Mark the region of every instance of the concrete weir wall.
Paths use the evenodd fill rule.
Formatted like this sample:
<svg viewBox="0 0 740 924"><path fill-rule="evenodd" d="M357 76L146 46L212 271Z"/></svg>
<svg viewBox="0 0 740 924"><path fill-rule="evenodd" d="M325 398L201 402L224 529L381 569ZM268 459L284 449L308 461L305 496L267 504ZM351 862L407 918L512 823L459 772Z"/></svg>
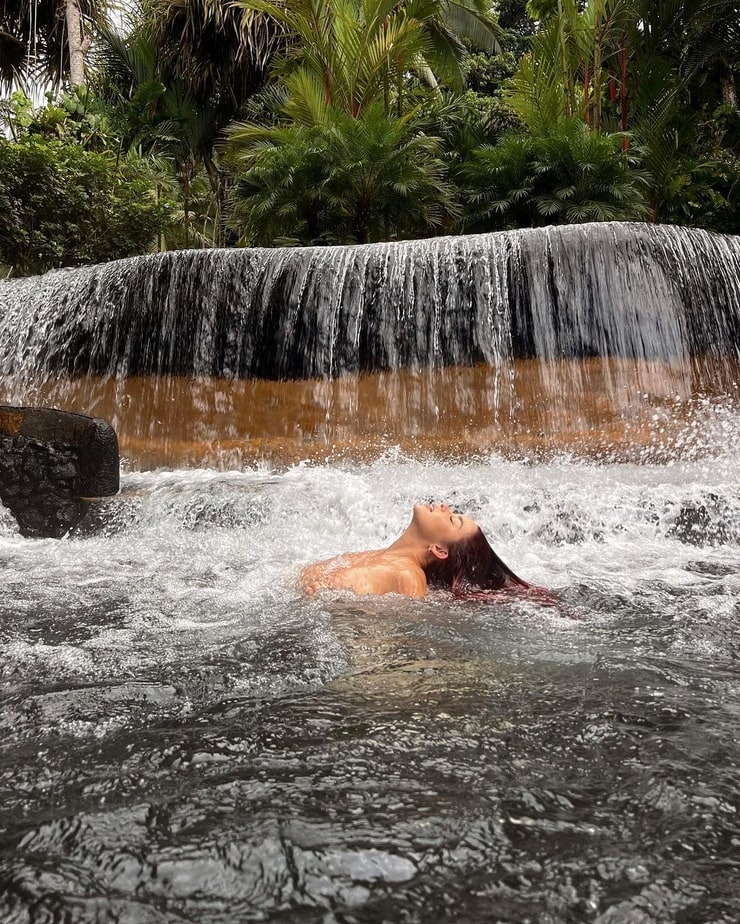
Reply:
<svg viewBox="0 0 740 924"><path fill-rule="evenodd" d="M47 408L0 406L0 499L16 519L23 536L60 538L80 523L89 509L89 499L117 494L119 487L119 453L116 433L107 421L78 414Z"/></svg>

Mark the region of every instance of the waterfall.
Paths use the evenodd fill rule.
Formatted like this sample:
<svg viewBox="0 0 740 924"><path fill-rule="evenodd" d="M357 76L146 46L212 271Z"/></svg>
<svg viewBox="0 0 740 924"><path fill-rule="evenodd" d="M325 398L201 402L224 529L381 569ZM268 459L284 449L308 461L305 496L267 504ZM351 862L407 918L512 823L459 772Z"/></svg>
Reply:
<svg viewBox="0 0 740 924"><path fill-rule="evenodd" d="M138 257L86 268L51 272L41 277L7 281L0 285L0 365L5 375L62 371L75 374L185 374L239 378L287 379L332 376L348 372L484 362L492 364L511 356L560 357L611 356L676 359L706 351L736 355L740 314L740 239L691 229L633 224L605 223L348 247L185 251Z"/></svg>
<svg viewBox="0 0 740 924"><path fill-rule="evenodd" d="M479 382L465 384L463 371L455 381L456 412L464 416L473 405L493 420L514 415L522 401L575 404L594 391L593 370L577 361L602 361L599 386L623 409L639 391L651 392L656 368L669 369L671 381L659 387L662 396L733 385L740 341L740 238L691 229L630 223L602 223L343 247L182 251L145 256L0 283L0 366L4 401L35 403L60 379L113 384L114 417L130 397L127 384L139 379L235 382L315 380L311 399L328 421L339 403L350 418L357 411L351 376L402 370L428 379L386 394L387 402L413 418L406 425L420 433L441 415L439 393L450 391L445 369L487 368L482 405ZM514 395L517 359L535 361L546 398ZM139 414L166 418L179 399L167 391ZM316 425L290 422L282 434L316 432ZM191 399L196 406L231 402L221 394ZM621 361L642 362L640 376L627 379ZM331 388L336 380L347 383L341 394ZM384 415L367 425L384 426Z"/></svg>

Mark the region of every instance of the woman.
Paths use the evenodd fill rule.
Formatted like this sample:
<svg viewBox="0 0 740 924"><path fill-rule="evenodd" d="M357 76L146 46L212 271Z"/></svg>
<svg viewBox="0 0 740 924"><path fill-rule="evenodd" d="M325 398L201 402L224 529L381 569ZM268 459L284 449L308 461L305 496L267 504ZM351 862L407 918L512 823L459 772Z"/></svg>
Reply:
<svg viewBox="0 0 740 924"><path fill-rule="evenodd" d="M387 549L347 554L308 566L300 575L305 593L312 594L321 589L349 589L356 593L378 595L394 592L410 597L424 597L429 586L445 587L461 597L489 596L492 591L519 589L530 589L530 585L515 575L493 551L479 527L470 517L452 511L448 505L442 503L431 505L415 505L411 522L402 535Z"/></svg>

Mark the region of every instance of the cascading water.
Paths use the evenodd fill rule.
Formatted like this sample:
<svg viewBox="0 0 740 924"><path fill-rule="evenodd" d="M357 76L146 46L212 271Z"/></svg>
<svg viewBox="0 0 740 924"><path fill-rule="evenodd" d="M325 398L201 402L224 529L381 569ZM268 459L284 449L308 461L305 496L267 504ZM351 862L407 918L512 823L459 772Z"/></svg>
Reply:
<svg viewBox="0 0 740 924"><path fill-rule="evenodd" d="M685 401L698 393L729 394L734 380L740 319L740 240L688 229L613 223L352 247L287 250L196 251L152 256L0 284L0 367L3 371L2 397L9 403L48 403L105 417L118 429L124 453L135 464L219 464L219 452L229 466L241 450L244 459L325 457L332 447L367 445L371 433L382 448L430 441L437 452L456 433L465 435L466 448L501 446L501 442L573 430L576 445L598 420L604 438L595 440L601 452L625 419L630 431L619 447L625 452L653 417L654 403Z"/></svg>
<svg viewBox="0 0 740 924"><path fill-rule="evenodd" d="M362 246L284 250L189 251L140 257L85 269L54 272L44 277L8 282L2 286L2 365L13 372L148 375L176 374L236 378L312 378L349 372L485 362L492 364L523 356L551 359L591 356L676 359L713 349L735 356L740 316L740 241L695 230L613 223Z"/></svg>
<svg viewBox="0 0 740 924"><path fill-rule="evenodd" d="M11 922L381 922L734 924L740 917L737 859L740 842L740 557L740 426L735 389L739 241L686 230L611 225L341 250L167 255L0 285L1 400L20 402L61 395L71 410L114 413L129 427L121 494L100 509L98 521L61 541L22 539L10 515L0 508L0 831L0 920ZM560 604L458 602L440 590L421 600L300 594L300 565L341 552L384 546L404 528L414 502L441 498L471 514L517 573L558 593ZM531 409L546 396L579 407L581 429L565 432L555 408ZM344 444L342 458L316 465L311 459L320 426L328 446ZM621 452L593 458L592 428L608 441L617 420ZM248 440L262 440L265 459L254 466L238 449ZM209 441L221 443L215 465L193 468ZM142 444L173 439L178 450L148 456ZM316 376L300 383L235 376L299 374ZM535 426L550 430L547 456L538 456ZM501 453L497 415L511 424L506 453ZM648 430L640 431L632 403L645 410ZM117 403L140 404L135 418ZM264 430L253 434L256 404ZM146 471L148 458L171 467ZM225 293L217 308L208 291Z"/></svg>

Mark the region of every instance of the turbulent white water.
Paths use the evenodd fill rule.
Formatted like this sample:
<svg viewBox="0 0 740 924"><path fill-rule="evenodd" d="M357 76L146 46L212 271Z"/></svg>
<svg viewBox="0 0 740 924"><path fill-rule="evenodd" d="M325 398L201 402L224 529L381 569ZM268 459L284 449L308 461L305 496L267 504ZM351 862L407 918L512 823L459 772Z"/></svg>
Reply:
<svg viewBox="0 0 740 924"><path fill-rule="evenodd" d="M307 674L287 680L292 664L273 674L274 664L243 663L231 679L236 688L309 683L341 673L351 658L325 622L326 601L302 600L296 575L303 564L346 551L383 547L404 529L415 501L444 499L475 517L505 560L529 581L558 590L574 614L588 618L622 598L639 598L641 606L660 605L662 621L669 601L673 619L681 620L685 595L720 622L734 613L740 533L740 500L734 453L689 464L663 466L597 465L567 460L531 465L497 459L464 464L431 465L389 456L370 466L298 466L282 472L173 471L124 475L121 495L103 505L97 517L97 534L72 536L63 542L22 540L8 514L0 522L0 546L5 592L2 607L5 633L13 625L20 631L5 655L19 664L47 662L50 670L81 681L101 680L111 675L160 677L247 638L259 649L262 634L290 630L302 637ZM404 608L444 605L439 599L431 603L363 602L369 614L401 613ZM42 624L63 622L72 638L48 641L42 628L37 640L28 622L38 618ZM557 623L559 613L539 612L528 603L529 615Z"/></svg>
<svg viewBox="0 0 740 924"><path fill-rule="evenodd" d="M490 921L492 902L506 910L497 921L624 921L732 922L740 901L736 876L740 750L740 611L740 506L736 446L715 457L663 466L590 464L569 459L533 464L492 459L433 466L391 453L375 464L225 472L190 470L124 474L122 494L99 510L97 532L56 541L22 539L8 516L0 516L3 765L0 769L0 913L5 921L153 921ZM383 546L404 529L414 501L444 498L475 516L503 558L525 578L559 592L560 606L544 609L531 602L459 603L440 591L423 600L299 594L297 576L302 564L343 551Z"/></svg>

